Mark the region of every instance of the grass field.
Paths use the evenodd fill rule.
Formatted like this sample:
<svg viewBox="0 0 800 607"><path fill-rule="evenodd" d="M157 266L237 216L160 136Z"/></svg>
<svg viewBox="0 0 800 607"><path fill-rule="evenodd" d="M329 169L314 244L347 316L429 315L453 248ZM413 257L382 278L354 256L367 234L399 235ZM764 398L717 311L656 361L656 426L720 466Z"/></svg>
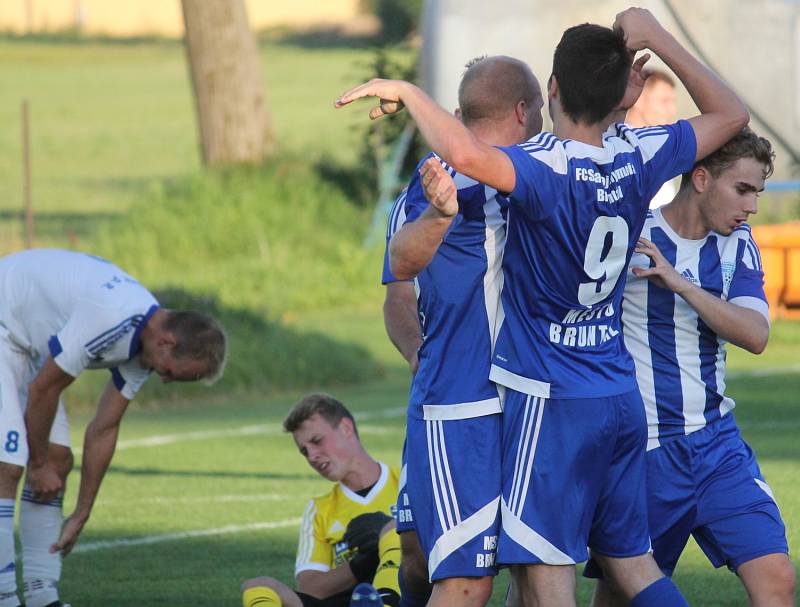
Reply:
<svg viewBox="0 0 800 607"><path fill-rule="evenodd" d="M280 432L279 425L285 411L300 392L269 399L191 404L130 412L124 422L120 445L93 516L76 553L65 560L63 596L77 605L113 605L120 607L148 605L236 606L240 579L266 573L290 581L292 576L298 520L309 497L326 491L327 483L315 475L298 454L290 438ZM777 372L768 354L761 359L732 351L730 393L738 400L737 416L746 438L758 453L761 466L781 505L792 547L800 542L800 475L796 395L800 390L800 369ZM365 443L374 455L391 463L399 460L403 429L402 413L407 387L408 375L383 337L379 317L376 312L343 318L338 330L371 349L390 370L385 380L335 391L357 414ZM746 605L746 598L735 577L726 571L713 571L697 548L691 543L675 577L692 605L714 607ZM778 347L799 329L794 325L778 324L773 345ZM580 604L587 604L591 585L579 580ZM74 440L78 443L85 416L73 420ZM326 325L329 319L324 314L307 321L311 327ZM506 578L501 577L492 605L499 605Z"/></svg>
<svg viewBox="0 0 800 607"><path fill-rule="evenodd" d="M399 460L408 375L385 337L380 317L379 252L361 250L360 243L369 214L337 186L309 173L323 156L352 171L363 134L364 112L333 112L331 102L343 89L367 76L368 50L310 49L273 44L262 47L262 65L281 153L273 168L258 176L201 176L193 110L183 48L172 42L128 44L21 42L0 39L0 120L7 126L0 138L0 255L21 246L21 187L19 105L24 97L31 101L35 200L39 244L113 250L108 238L122 221L129 227L117 240L129 244L125 262L152 286L189 290L193 296L214 295L236 328L237 355L253 358L230 375L257 374L266 367L290 381L270 380L227 395L224 384L213 395L172 386L180 402L159 402L162 392L127 413L117 454L79 548L65 562L63 596L76 607L209 606L237 605L240 579L266 573L291 580L298 519L309 496L326 491L326 483L314 475L279 428L284 412L302 392L293 387L303 382L335 393L357 412L365 442L373 454L391 463ZM757 358L732 350L730 393L740 402L736 413L782 506L793 547L800 536L800 494L797 395L800 390L800 324L777 324L767 353ZM745 605L744 595L733 575L712 571L694 546L689 548L676 577L693 605L711 607ZM73 443L79 446L88 413L72 415ZM324 216L327 232L310 242L318 228L310 224L317 211ZM175 220L197 231L177 237ZM581 604L588 602L589 584L580 582ZM307 355L299 364L291 353L301 346ZM286 251L309 248L288 263ZM68 508L75 496L77 473L67 497ZM335 367L347 354L347 376ZM493 604L498 606L505 582L502 577ZM355 386L340 387L364 377L375 378ZM329 208L308 208L310 197ZM88 382L81 393L81 401L96 384Z"/></svg>

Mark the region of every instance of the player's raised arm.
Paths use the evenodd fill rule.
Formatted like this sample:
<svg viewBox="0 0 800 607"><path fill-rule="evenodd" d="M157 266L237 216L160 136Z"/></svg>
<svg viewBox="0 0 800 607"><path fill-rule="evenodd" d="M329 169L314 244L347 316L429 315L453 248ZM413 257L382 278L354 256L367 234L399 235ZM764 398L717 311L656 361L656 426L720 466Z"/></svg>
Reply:
<svg viewBox="0 0 800 607"><path fill-rule="evenodd" d="M482 142L465 127L461 122L438 105L419 88L405 81L374 79L344 93L335 102L335 107L339 108L361 98L376 97L380 100L379 105L371 109L369 115L372 120L404 109L408 109L431 149L459 172L502 192L510 192L514 189L516 177L512 162L504 152Z"/></svg>
<svg viewBox="0 0 800 607"><path fill-rule="evenodd" d="M696 135L697 143L696 159L703 158L726 142L743 128L749 122L749 114L746 107L731 88L695 58L667 31L659 23L647 9L630 8L617 15L614 27L624 32L627 46L634 51L648 48L661 58L683 83L701 113L690 120Z"/></svg>

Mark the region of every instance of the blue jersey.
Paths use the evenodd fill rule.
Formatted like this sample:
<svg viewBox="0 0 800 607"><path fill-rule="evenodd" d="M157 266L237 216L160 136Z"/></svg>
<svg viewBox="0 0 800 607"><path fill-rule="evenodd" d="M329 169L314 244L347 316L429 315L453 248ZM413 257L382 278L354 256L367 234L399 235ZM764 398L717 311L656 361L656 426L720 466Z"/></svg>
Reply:
<svg viewBox="0 0 800 607"><path fill-rule="evenodd" d="M496 318L503 279L501 267L505 237L505 203L496 191L443 166L450 170L458 189L459 210L432 261L415 279L419 315L423 338L419 353L419 366L412 382L409 413L427 419L460 419L501 412L497 389L488 377L495 334ZM384 263L383 284L397 280L390 273L388 259L388 239L406 223L414 221L428 206L419 176L416 170L411 182L394 204L387 231L387 255Z"/></svg>
<svg viewBox="0 0 800 607"><path fill-rule="evenodd" d="M562 140L545 132L522 144L502 149L515 164L516 187L509 197L508 236L503 265L505 278L500 315L501 324L494 355L490 379L521 392L545 398L601 398L636 390L634 366L621 338L620 307L627 266L644 222L649 201L665 181L692 168L696 152L696 139L690 123L682 121L672 125L635 129L620 124L611 126L603 137L603 148L571 140Z"/></svg>
<svg viewBox="0 0 800 607"><path fill-rule="evenodd" d="M735 404L725 393L725 341L709 328L687 302L675 294L631 273L625 288L622 317L625 342L635 362L637 378L647 413L649 433L648 449L655 448L665 441L697 431L728 413ZM756 310L769 319L767 302L763 287L763 274L759 252L748 225L744 224L728 236L711 233L699 240L684 239L675 233L663 217L659 209L648 214L642 236L654 242L668 261L688 280L714 295L737 305ZM649 267L649 258L641 254L634 254L630 267Z"/></svg>

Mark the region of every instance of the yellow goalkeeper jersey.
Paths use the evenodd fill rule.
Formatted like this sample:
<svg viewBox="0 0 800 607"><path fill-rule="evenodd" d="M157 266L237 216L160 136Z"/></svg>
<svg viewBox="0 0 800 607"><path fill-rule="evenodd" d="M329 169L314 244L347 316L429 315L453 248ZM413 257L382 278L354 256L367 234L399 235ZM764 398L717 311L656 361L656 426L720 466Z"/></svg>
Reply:
<svg viewBox="0 0 800 607"><path fill-rule="evenodd" d="M295 571L295 576L301 572L309 570L326 572L346 562L350 557L350 550L343 537L349 521L361 514L378 511L394 516L398 490L399 470L378 461L382 471L377 482L364 498L338 482L329 493L310 500L301 524Z"/></svg>

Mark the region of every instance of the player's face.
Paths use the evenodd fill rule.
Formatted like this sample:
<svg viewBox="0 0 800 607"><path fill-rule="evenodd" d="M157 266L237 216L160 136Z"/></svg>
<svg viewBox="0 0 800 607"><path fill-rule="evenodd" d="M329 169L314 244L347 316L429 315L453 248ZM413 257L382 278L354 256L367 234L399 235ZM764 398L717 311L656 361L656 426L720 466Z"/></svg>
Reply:
<svg viewBox="0 0 800 607"><path fill-rule="evenodd" d="M655 81L654 83L646 87L636 105L640 105L643 118L647 125L656 125L669 124L674 122L677 114L675 89L667 83L662 81Z"/></svg>
<svg viewBox="0 0 800 607"><path fill-rule="evenodd" d="M163 383L169 383L175 381L195 381L203 378L207 370L205 362L189 359L183 359L175 358L172 354L173 346L165 343L151 343L147 344L143 342L140 360L143 367L159 375Z"/></svg>
<svg viewBox="0 0 800 607"><path fill-rule="evenodd" d="M700 204L700 209L706 228L723 235L728 235L747 220L748 216L757 212L757 197L764 187L764 165L752 158L741 158L716 178L709 176L710 183Z"/></svg>
<svg viewBox="0 0 800 607"><path fill-rule="evenodd" d="M323 417L318 414L314 414L309 418L293 433L293 437L300 452L316 472L328 480L335 481L341 480L346 475L349 458L352 448L352 425L346 420L341 420L337 426L333 426Z"/></svg>

